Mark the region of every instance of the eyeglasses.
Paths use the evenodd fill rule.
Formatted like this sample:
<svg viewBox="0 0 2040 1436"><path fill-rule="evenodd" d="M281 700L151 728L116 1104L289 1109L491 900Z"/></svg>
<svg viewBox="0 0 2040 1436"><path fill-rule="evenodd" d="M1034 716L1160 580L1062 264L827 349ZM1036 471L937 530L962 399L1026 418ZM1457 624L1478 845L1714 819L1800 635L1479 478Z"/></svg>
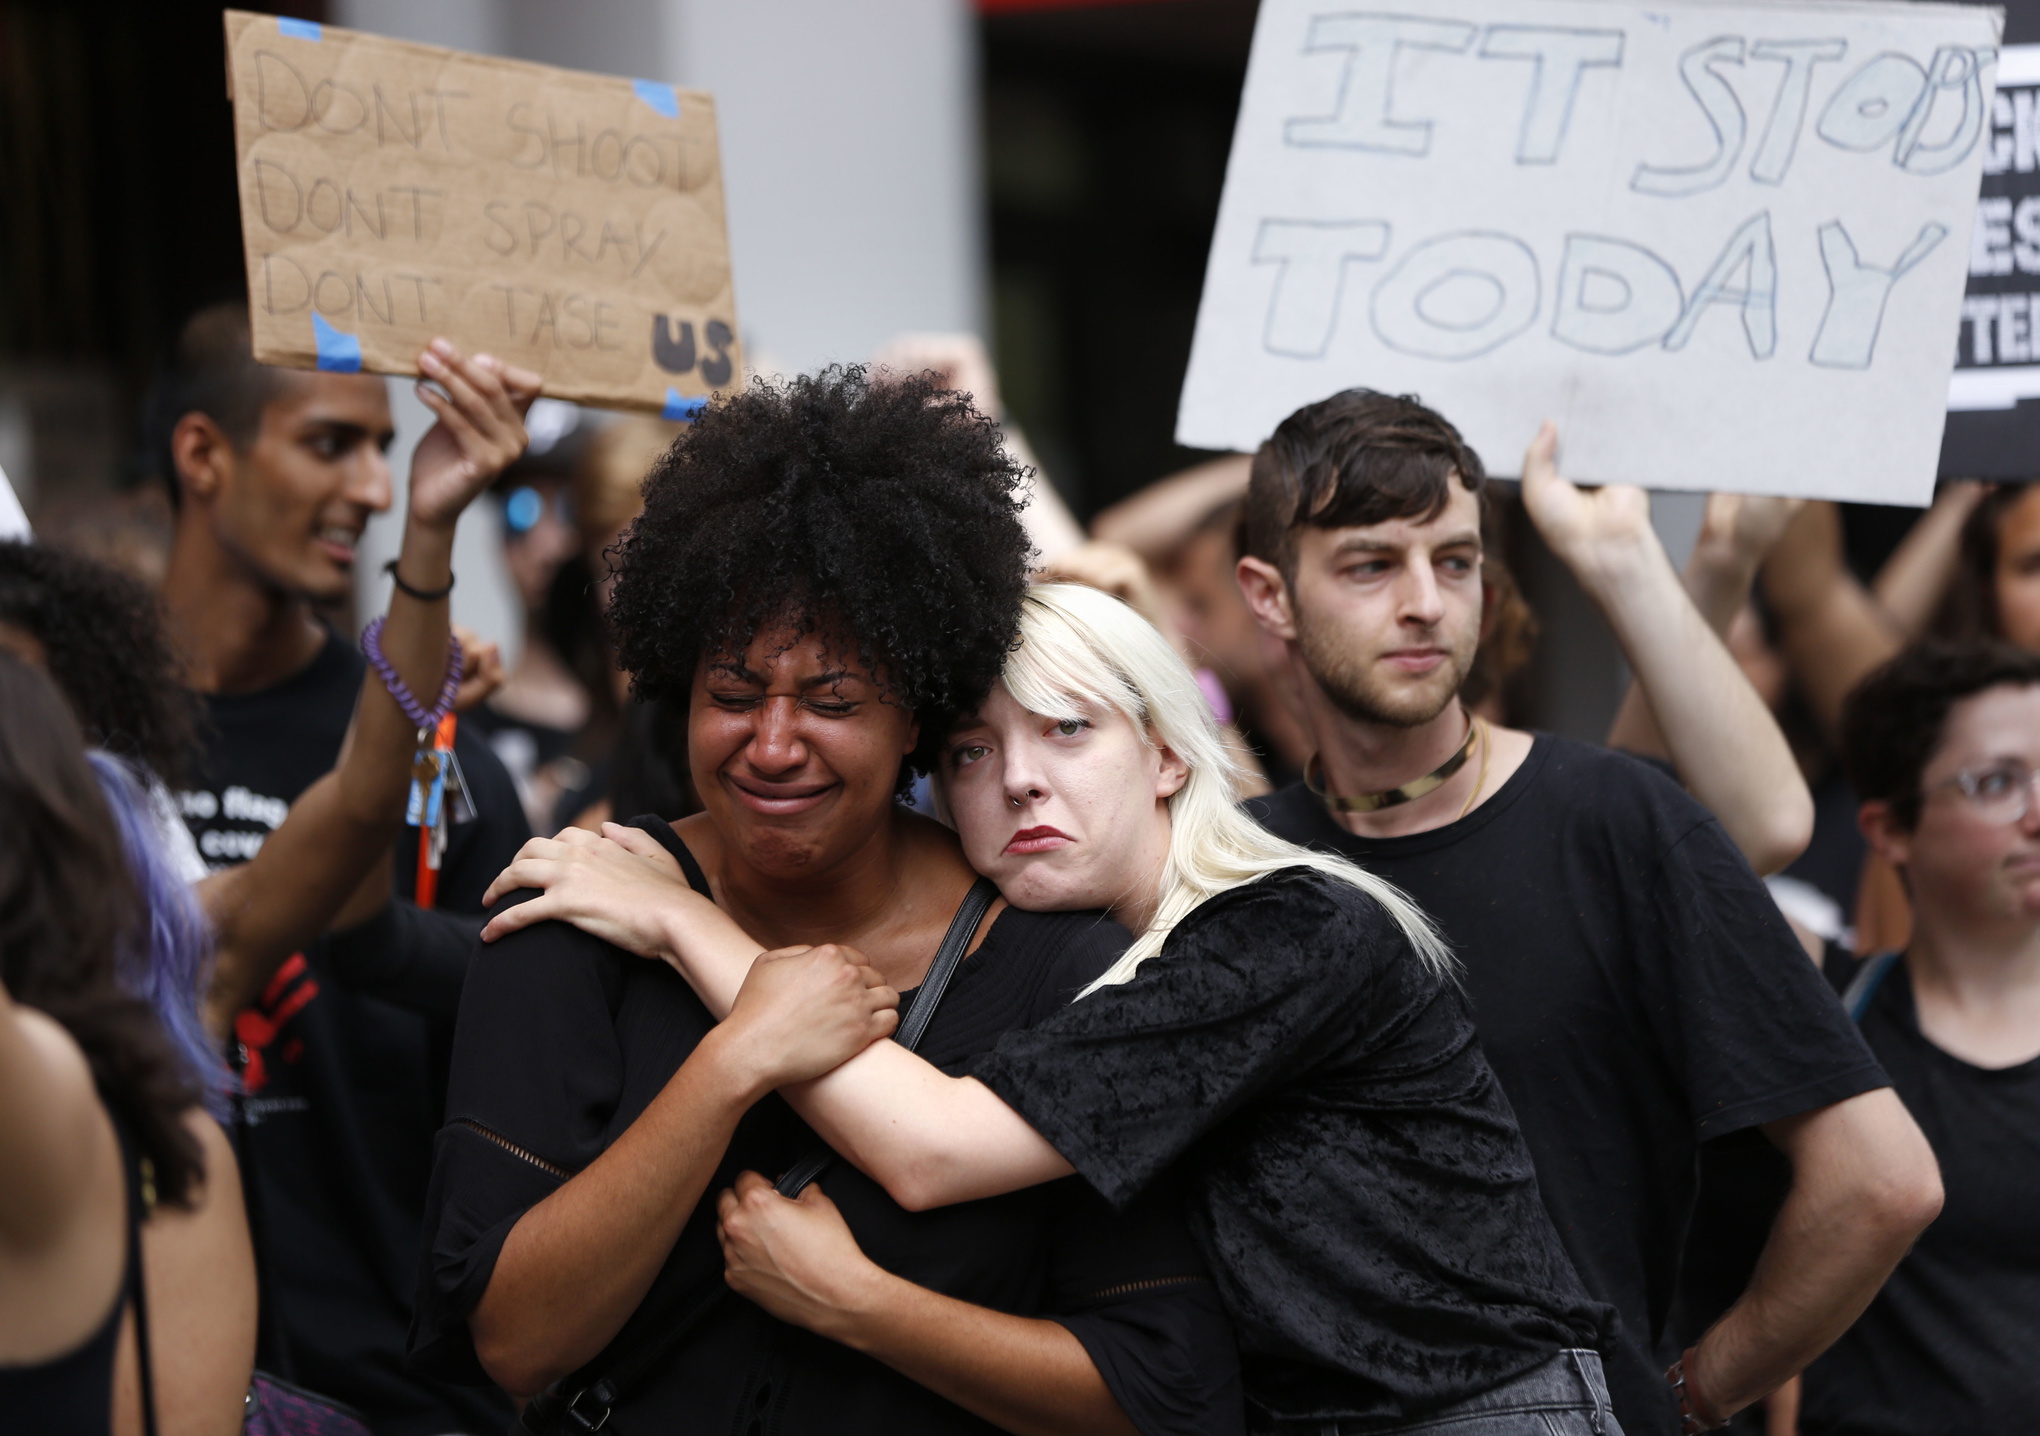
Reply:
<svg viewBox="0 0 2040 1436"><path fill-rule="evenodd" d="M2024 821L2040 801L2040 772L2016 761L1999 761L1964 770L1938 784L1936 788L1952 788L1963 795L1980 818L1992 823L2011 824Z"/></svg>

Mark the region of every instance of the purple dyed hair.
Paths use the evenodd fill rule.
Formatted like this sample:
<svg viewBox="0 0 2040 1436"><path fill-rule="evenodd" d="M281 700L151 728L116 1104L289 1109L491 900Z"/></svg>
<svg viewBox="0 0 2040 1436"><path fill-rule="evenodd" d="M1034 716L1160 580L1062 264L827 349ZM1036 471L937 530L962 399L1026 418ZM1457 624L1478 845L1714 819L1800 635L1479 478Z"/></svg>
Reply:
<svg viewBox="0 0 2040 1436"><path fill-rule="evenodd" d="M230 1095L238 1085L205 1030L199 1011L200 996L210 975L214 938L193 891L173 869L162 849L151 794L122 760L98 749L88 754L117 825L147 919L146 933L132 936L118 956L122 984L153 1007L173 1044L203 1091L208 1109L223 1123L231 1118Z"/></svg>

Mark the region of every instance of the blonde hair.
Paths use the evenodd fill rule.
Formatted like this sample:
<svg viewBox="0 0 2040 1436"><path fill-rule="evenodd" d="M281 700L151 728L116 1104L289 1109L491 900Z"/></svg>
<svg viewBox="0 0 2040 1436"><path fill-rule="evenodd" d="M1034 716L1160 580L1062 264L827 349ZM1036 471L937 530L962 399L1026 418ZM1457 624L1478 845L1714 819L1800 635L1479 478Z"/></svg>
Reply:
<svg viewBox="0 0 2040 1436"><path fill-rule="evenodd" d="M1168 801L1171 841L1154 918L1116 963L1079 996L1128 980L1144 961L1158 953L1178 922L1215 895L1286 868L1308 867L1352 885L1380 904L1403 932L1426 967L1442 975L1455 971L1454 959L1428 916L1394 885L1340 857L1308 849L1270 834L1237 805L1240 771L1188 666L1156 628L1117 598L1081 584L1056 583L1032 587L1023 599L1018 646L1009 658L1001 678L1017 703L1042 717L1082 717L1072 709L1077 701L1120 713L1148 743L1172 750L1188 767L1187 780Z"/></svg>

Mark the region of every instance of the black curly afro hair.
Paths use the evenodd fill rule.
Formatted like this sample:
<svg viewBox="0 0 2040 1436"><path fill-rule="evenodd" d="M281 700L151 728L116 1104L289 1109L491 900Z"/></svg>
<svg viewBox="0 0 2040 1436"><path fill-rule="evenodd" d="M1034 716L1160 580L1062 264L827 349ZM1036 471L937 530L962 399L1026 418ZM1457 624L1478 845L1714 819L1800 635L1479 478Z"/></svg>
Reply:
<svg viewBox="0 0 2040 1436"><path fill-rule="evenodd" d="M47 672L68 702L89 742L145 764L173 787L184 777L197 745L198 704L182 683L182 665L168 635L160 603L150 588L127 575L80 555L34 543L0 541L0 621L28 633L42 648Z"/></svg>
<svg viewBox="0 0 2040 1436"><path fill-rule="evenodd" d="M872 382L858 366L836 368L777 382L760 381L704 410L652 469L645 483L646 508L621 540L609 624L637 695L686 707L701 659L744 652L761 628L788 619L802 635L821 631L854 645L857 661L878 680L888 701L910 708L921 721L920 742L901 773L927 772L951 721L990 691L1015 640L1030 551L1020 519L1025 472L1007 455L995 424L927 376Z"/></svg>

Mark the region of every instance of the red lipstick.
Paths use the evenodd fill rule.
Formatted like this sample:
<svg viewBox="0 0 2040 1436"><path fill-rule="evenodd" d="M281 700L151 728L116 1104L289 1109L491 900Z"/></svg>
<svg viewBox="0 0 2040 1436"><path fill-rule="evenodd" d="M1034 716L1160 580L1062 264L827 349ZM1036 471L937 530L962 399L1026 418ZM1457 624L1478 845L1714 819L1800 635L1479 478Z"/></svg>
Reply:
<svg viewBox="0 0 2040 1436"><path fill-rule="evenodd" d="M1029 854L1049 851L1073 841L1068 835L1051 826L1037 826L1018 831L1003 850L1009 854Z"/></svg>

